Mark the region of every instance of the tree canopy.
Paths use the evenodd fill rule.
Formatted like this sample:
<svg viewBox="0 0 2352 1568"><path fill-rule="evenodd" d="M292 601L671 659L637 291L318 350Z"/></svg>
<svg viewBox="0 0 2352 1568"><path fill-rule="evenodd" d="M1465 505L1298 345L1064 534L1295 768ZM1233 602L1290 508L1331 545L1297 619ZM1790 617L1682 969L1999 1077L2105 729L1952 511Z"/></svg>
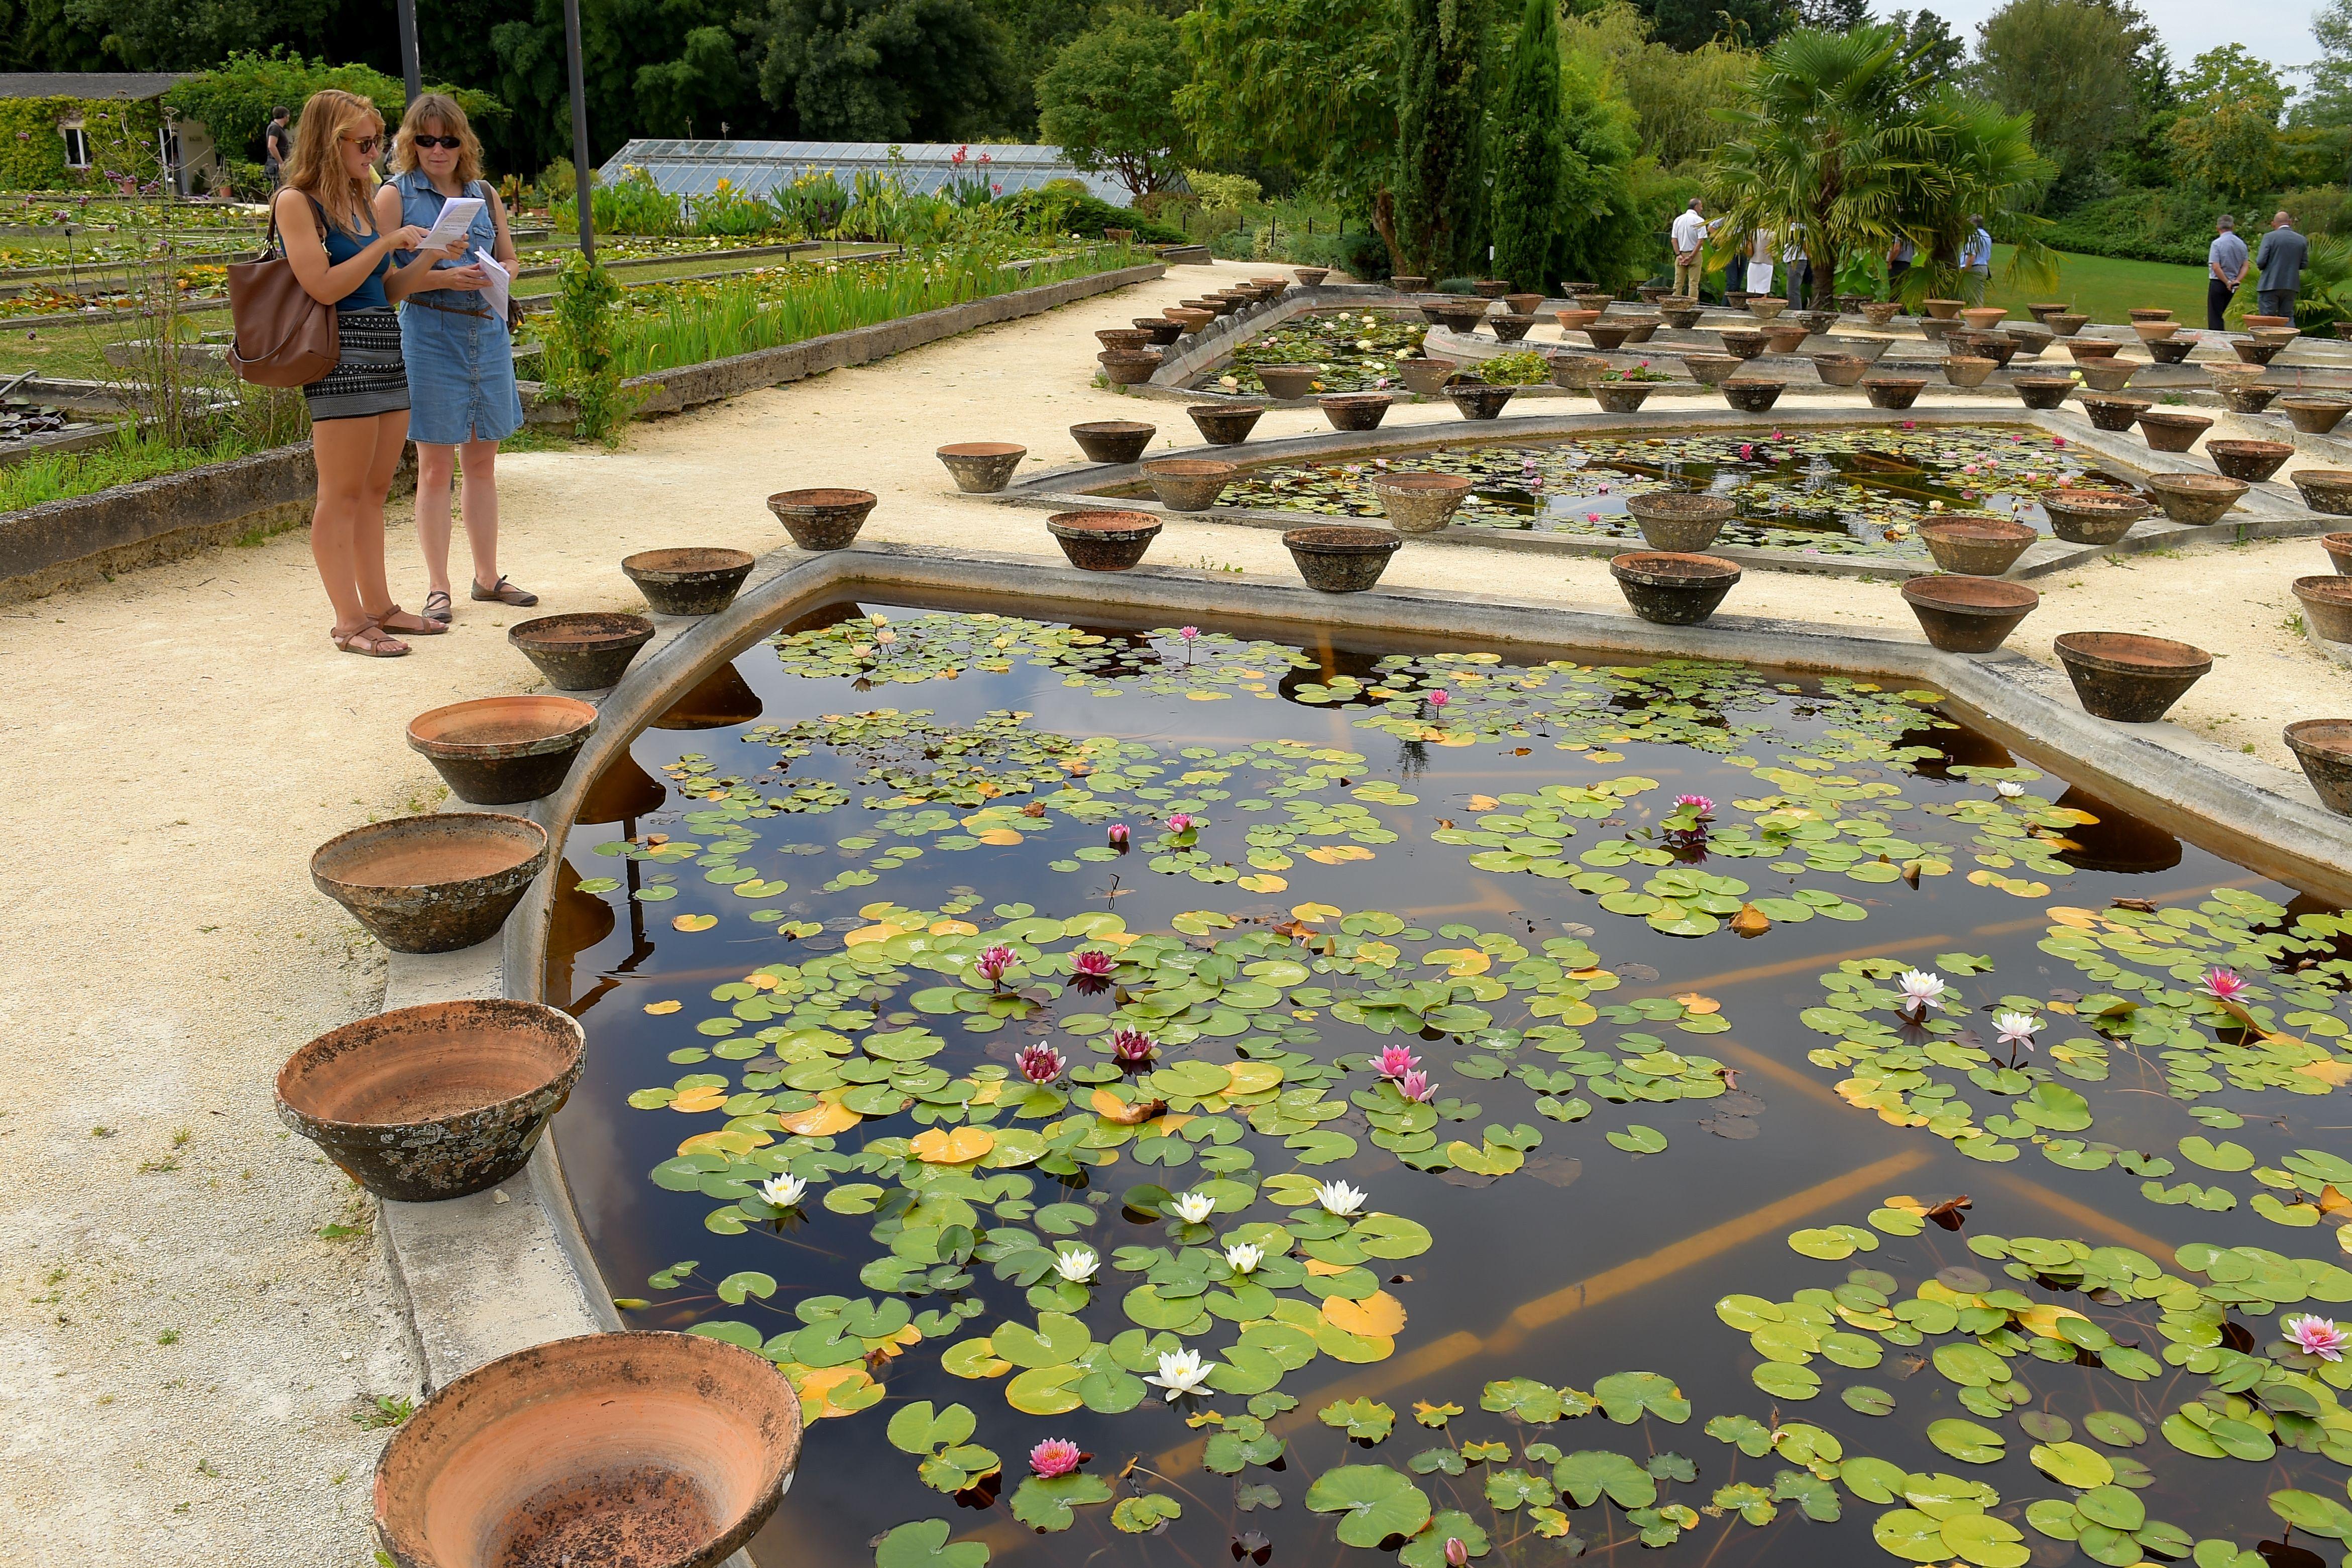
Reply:
<svg viewBox="0 0 2352 1568"><path fill-rule="evenodd" d="M1041 135L1062 147L1077 167L1089 171L1110 169L1135 195L1166 187L1181 167L1186 131L1174 100L1189 81L1178 25L1171 18L1148 13L1120 12L1066 45L1035 85Z"/></svg>
<svg viewBox="0 0 2352 1568"><path fill-rule="evenodd" d="M2030 115L2035 144L2059 166L2062 176L2078 177L2096 166L2134 121L2137 90L2133 72L2134 57L2154 40L2152 32L2117 9L2093 0L2011 0L1979 28L1978 82L1991 98L2011 112Z"/></svg>

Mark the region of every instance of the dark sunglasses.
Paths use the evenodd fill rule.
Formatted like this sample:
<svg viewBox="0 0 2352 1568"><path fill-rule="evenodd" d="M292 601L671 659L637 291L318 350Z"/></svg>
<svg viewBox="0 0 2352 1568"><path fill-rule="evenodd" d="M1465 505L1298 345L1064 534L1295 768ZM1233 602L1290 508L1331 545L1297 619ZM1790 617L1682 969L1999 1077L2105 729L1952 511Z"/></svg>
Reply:
<svg viewBox="0 0 2352 1568"><path fill-rule="evenodd" d="M369 136L362 138L344 138L364 154L373 154L381 143L381 136Z"/></svg>
<svg viewBox="0 0 2352 1568"><path fill-rule="evenodd" d="M462 148L462 140L456 136L435 136L419 134L412 138L413 145L421 148L441 148L454 151Z"/></svg>

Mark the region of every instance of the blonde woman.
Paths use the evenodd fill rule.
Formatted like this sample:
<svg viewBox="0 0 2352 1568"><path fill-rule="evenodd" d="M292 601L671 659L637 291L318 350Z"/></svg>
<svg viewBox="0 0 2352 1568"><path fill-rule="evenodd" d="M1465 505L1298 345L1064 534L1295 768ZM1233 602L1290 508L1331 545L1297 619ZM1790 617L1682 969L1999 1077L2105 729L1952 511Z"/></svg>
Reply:
<svg viewBox="0 0 2352 1568"><path fill-rule="evenodd" d="M367 99L325 89L305 102L293 154L284 169L286 184L273 201L273 218L296 278L312 298L337 308L341 355L335 368L303 390L310 413L318 490L310 535L314 559L336 614L331 638L341 650L373 658L398 658L411 650L401 636L435 635L446 628L402 609L390 596L384 563L383 507L405 440L410 396L400 357L399 328L390 306L431 263L394 269L394 251L420 245L427 231L414 226L385 230L371 219L372 161L383 139L383 120Z"/></svg>
<svg viewBox="0 0 2352 1568"><path fill-rule="evenodd" d="M472 560L471 599L519 606L537 605L537 596L511 584L499 570L495 461L499 442L520 426L523 416L506 322L486 303L486 269L476 262L436 258L399 310L402 352L412 405L410 433L419 450L416 532L429 578L423 615L442 626L453 619L449 560L451 535L450 488L453 468L463 476L462 511ZM480 146L461 107L448 95L426 92L409 103L394 146L394 178L374 195L378 228L435 225L447 201L465 195L483 200L466 237L466 255L488 254L511 276L517 258L506 215L496 193L482 178Z"/></svg>

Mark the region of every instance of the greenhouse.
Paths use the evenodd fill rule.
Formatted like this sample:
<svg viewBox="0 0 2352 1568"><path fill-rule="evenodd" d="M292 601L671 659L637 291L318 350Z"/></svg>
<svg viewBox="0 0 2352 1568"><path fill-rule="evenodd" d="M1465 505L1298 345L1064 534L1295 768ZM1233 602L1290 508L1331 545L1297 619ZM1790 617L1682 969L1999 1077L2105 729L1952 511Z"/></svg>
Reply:
<svg viewBox="0 0 2352 1568"><path fill-rule="evenodd" d="M830 172L845 190L860 174L895 174L909 193L930 194L961 184L986 183L997 195L1039 187L1055 179L1076 179L1102 201L1124 207L1130 199L1126 188L1109 173L1088 174L1076 168L1060 147L1046 145L919 144L802 141L631 139L601 168L598 176L609 184L629 168L644 169L666 193L691 196L710 193L723 180L747 195L761 195L803 176Z"/></svg>

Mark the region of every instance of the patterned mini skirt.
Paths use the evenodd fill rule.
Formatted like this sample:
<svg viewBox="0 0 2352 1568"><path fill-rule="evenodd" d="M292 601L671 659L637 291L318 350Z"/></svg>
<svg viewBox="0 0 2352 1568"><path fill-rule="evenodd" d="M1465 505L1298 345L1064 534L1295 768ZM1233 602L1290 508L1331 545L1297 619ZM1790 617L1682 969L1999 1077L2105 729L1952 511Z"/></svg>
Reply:
<svg viewBox="0 0 2352 1568"><path fill-rule="evenodd" d="M402 355L401 330L394 309L366 308L339 313L340 357L337 365L320 379L303 387L312 421L371 416L410 408L411 399Z"/></svg>

